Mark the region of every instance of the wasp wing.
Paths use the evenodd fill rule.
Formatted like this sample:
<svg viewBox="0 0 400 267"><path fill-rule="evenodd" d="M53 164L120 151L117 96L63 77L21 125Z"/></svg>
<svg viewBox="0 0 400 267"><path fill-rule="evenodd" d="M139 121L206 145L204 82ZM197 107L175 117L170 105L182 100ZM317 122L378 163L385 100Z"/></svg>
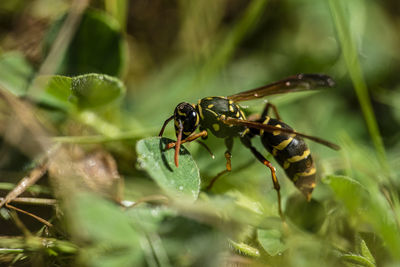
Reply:
<svg viewBox="0 0 400 267"><path fill-rule="evenodd" d="M259 129L262 130L267 131L272 133L277 131L280 133L285 133L289 135L292 134L305 138L309 139L313 141L326 146L335 150L339 150L340 146L337 145L328 141L317 137L304 134L291 129L282 128L270 125L257 122L244 120L228 117L226 118L222 118L221 121L226 124L229 125L236 125L245 126L249 128Z"/></svg>
<svg viewBox="0 0 400 267"><path fill-rule="evenodd" d="M330 77L326 75L320 74L298 74L279 81L250 90L226 97L236 102L250 100L276 94L280 94L284 93L302 91L313 90L326 87L333 87L335 84L334 80Z"/></svg>

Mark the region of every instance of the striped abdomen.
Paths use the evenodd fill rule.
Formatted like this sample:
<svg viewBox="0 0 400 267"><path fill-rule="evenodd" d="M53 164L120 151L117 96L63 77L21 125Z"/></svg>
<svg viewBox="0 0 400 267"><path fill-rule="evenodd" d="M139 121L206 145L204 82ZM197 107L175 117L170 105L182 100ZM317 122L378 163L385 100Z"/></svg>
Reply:
<svg viewBox="0 0 400 267"><path fill-rule="evenodd" d="M293 134L290 135L282 133L278 131L271 132L261 131L260 132L261 140L266 149L270 152L282 167L284 168L285 172L299 190L306 196L307 200L311 199L311 194L315 186L315 177L316 171L310 151L303 139ZM267 117L261 122L273 126L281 128L292 129L291 127L281 121Z"/></svg>

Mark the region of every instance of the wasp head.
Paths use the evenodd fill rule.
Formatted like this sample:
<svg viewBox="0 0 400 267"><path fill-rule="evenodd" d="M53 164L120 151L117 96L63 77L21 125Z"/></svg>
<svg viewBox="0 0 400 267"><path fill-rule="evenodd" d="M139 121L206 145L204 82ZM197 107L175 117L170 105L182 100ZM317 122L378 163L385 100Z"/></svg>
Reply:
<svg viewBox="0 0 400 267"><path fill-rule="evenodd" d="M175 147L175 154L174 161L175 159L175 164L178 168L179 162L178 158L181 141L189 136L195 131L199 124L199 116L195 108L195 106L185 102L181 102L183 103L178 104L175 109L174 114L165 121L159 134L160 137L162 137L165 128L170 121L174 119L175 130L177 138L177 140L174 145Z"/></svg>
<svg viewBox="0 0 400 267"><path fill-rule="evenodd" d="M175 164L178 168L179 163L178 156L179 156L179 152L181 141L193 133L196 129L199 123L199 117L197 112L194 106L185 102L181 102L183 103L178 104L175 109L173 117L174 119L174 123L177 140L175 146Z"/></svg>
<svg viewBox="0 0 400 267"><path fill-rule="evenodd" d="M196 129L199 123L199 116L194 106L188 103L184 102L183 102L179 104L178 104L174 112L174 123L176 135L177 137L179 136L179 132L182 131L182 135L181 138L184 139L194 132Z"/></svg>

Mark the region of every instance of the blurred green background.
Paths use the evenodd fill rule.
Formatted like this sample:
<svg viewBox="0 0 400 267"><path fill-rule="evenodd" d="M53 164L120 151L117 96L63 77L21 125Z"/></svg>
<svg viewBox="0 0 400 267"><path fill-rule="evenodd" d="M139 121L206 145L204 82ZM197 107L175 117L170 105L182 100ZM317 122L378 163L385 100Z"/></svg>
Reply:
<svg viewBox="0 0 400 267"><path fill-rule="evenodd" d="M0 255L1 262L19 266L42 265L125 266L188 266L253 265L290 266L395 266L400 263L400 201L400 142L400 79L400 2L391 0L378 1L366 0L285 0L212 0L106 0L102 1L20 0L2 0L0 4L0 87L27 106L46 133L48 144L43 145L41 134L21 122L22 139L12 139L11 124L19 124L18 106L9 109L10 97L2 94L1 110L0 187L4 195L35 166L49 146L68 144L85 155L100 151L112 157L124 182L122 200L137 202L149 196L164 194L159 179L146 172L141 163L142 151L134 149L139 139L157 135L164 121L171 116L176 105L183 101L193 103L204 97L230 95L276 81L297 73L324 73L336 80L336 87L317 91L273 96L267 99L277 106L284 121L300 132L320 137L338 144L343 148L338 152L308 141L317 166L319 180L311 203L306 203L278 165L278 175L287 223L280 221L277 211L276 195L267 169L236 139L232 155L232 172L219 179L210 193L201 192L195 204L189 205L187 199L175 200L165 204L144 203L137 207L125 210L98 197L102 190L92 188L90 195L65 197L73 191L50 170L47 178L38 184L44 188L40 193L64 203L56 208L31 210L51 220L57 226L50 230L30 218L8 214L6 208L2 208L3 225L2 236L14 236L0 243L6 252ZM215 155L215 160L197 143L186 145L199 169L202 188L225 167L224 140L210 136L206 142ZM265 104L265 99L240 103L247 114L260 112ZM25 228L36 238L51 238L56 245L51 248L41 247L28 238ZM37 82L50 75L61 75L46 85ZM174 139L173 125L169 125L164 136ZM264 154L268 154L257 139L254 145ZM90 73L106 74L110 76L78 76ZM21 235L32 242L19 244ZM82 156L71 165L82 164ZM268 159L277 165L269 154Z"/></svg>

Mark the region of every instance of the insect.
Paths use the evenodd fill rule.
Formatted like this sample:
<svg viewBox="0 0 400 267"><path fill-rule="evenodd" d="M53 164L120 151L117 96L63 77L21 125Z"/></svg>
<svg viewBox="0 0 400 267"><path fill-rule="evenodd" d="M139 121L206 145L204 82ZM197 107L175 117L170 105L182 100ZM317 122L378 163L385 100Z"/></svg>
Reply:
<svg viewBox="0 0 400 267"><path fill-rule="evenodd" d="M225 139L226 149L225 155L226 161L226 168L222 173L231 171L231 154L234 138L238 137L244 146L248 148L259 161L270 169L274 188L277 192L279 214L283 218L281 206L280 186L276 174L276 170L268 160L252 145L251 140L254 136L259 136L263 145L273 156L285 171L286 174L309 201L316 182L316 169L309 149L302 138L306 138L324 145L336 150L340 149L338 145L322 139L297 132L281 120L276 107L272 103L267 103L260 117L253 119L247 119L238 102L256 99L271 95L302 91L313 90L326 87L334 87L334 80L327 75L317 74L298 74L276 82L247 91L225 97L208 97L198 100L198 104L191 104L184 102L177 105L172 116L165 121L159 134L162 137L165 127L173 118L177 140L167 145L167 149L175 147L175 166L179 166L179 150L182 143L194 141L199 138L207 138L209 131L217 137ZM274 112L275 118L268 116L271 108ZM217 175L210 183L210 188L220 175ZM194 132L199 127L199 133Z"/></svg>

